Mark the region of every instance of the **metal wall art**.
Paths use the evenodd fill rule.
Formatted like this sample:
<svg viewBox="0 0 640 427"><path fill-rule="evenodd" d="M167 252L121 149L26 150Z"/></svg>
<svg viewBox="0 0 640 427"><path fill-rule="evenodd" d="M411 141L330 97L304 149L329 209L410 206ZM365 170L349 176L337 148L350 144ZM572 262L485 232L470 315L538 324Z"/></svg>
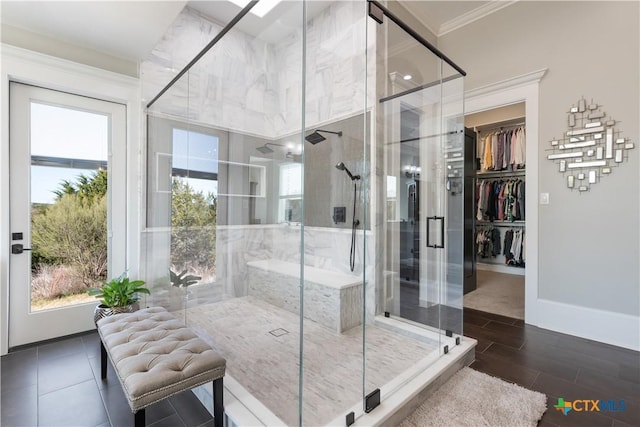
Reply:
<svg viewBox="0 0 640 427"><path fill-rule="evenodd" d="M601 177L612 173L612 167L620 165L627 158L626 151L632 149L636 146L626 138L620 136L621 132L615 128L616 121L610 118L605 118L606 115L598 104L592 102L588 104L584 98L577 101L577 106L571 106L568 112L568 129L561 138L550 141L552 154L547 155L548 159L558 164L558 169L565 177L567 188L584 192L589 190L591 186L600 181Z"/></svg>

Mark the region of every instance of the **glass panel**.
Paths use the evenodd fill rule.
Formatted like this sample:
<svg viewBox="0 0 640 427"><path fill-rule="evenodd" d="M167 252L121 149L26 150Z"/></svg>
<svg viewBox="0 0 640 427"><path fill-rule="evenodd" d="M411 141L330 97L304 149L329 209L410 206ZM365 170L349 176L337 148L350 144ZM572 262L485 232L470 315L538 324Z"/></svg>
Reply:
<svg viewBox="0 0 640 427"><path fill-rule="evenodd" d="M224 385L236 396L252 396L252 404L244 400L248 412L263 420L265 425L299 425L301 413L299 405L301 357L301 254L304 184L302 121L304 117L302 67L303 2L282 2L263 19L248 13L163 95L148 109L147 200L146 248L143 256L149 283L156 283L150 299L173 312L228 361ZM221 30L220 22L228 22L230 17L221 15L232 5L213 2L195 2L183 11L163 40L154 50L155 58L168 58L185 43L206 33L210 39ZM146 77L154 87L156 74L150 72ZM157 63L142 68L153 71ZM206 405L212 402L210 396L203 399Z"/></svg>
<svg viewBox="0 0 640 427"><path fill-rule="evenodd" d="M382 25L368 19L376 32L377 48L377 70L386 70L376 76L376 154L374 160L382 172L378 180L377 205L382 220L377 233L379 237L376 251L382 255L376 266L377 289L376 324L383 325L393 334L384 353L395 362L392 367L378 367L373 356L382 350L369 332L376 326L366 326L366 379L372 382L378 377L376 384L368 389L381 388L383 399L398 390L443 354L447 345L450 349L456 343L451 335L461 333L462 306L463 180L464 175L462 77L411 35L386 16Z"/></svg>
<svg viewBox="0 0 640 427"><path fill-rule="evenodd" d="M363 386L363 336L365 297L369 288L363 284L371 271L367 237L371 234L368 214L369 169L367 161L370 140L364 134L369 119L365 109L366 77L366 2L356 1L308 2L306 45L305 92L304 208L304 326L302 392L302 425L343 425L348 412L362 412Z"/></svg>
<svg viewBox="0 0 640 427"><path fill-rule="evenodd" d="M152 305L163 306L180 318L185 319L184 305L187 289L172 286L170 272L173 266L172 242L175 232L181 230L175 226L178 217L187 217L186 212L192 207L190 203L185 203L173 218L174 201L179 195L174 198L174 190L181 190L173 186L176 181L173 169L174 129L183 129L188 122L188 76L185 76L168 90L149 113L147 119L147 147L146 224L141 237L141 257L143 266L141 272L151 291L151 295L146 299Z"/></svg>
<svg viewBox="0 0 640 427"><path fill-rule="evenodd" d="M108 255L107 240L107 155L109 143L109 116L31 101L30 115L31 169L31 208L32 242L31 311L55 308L96 301L93 297L87 295L87 288L99 286L101 281L107 278ZM63 234L76 236L73 242L60 238Z"/></svg>
<svg viewBox="0 0 640 427"><path fill-rule="evenodd" d="M143 257L148 281L155 284L151 300L172 310L228 360L226 383L233 393L257 399L246 407L265 424L308 425L342 424L347 412L363 415L362 400L377 388L387 396L440 356L449 340L444 330L461 331L462 221L458 218L463 199L456 197L463 184L455 174L462 145L462 79L447 69L438 58L390 20L379 26L367 17L367 1L281 2L263 16L248 14L148 109L147 210ZM216 33L227 20L218 9L192 2L170 29L144 70L153 70L190 38L191 31ZM151 88L164 78L151 72L144 74ZM195 276L185 283L168 271Z"/></svg>
<svg viewBox="0 0 640 427"><path fill-rule="evenodd" d="M442 66L442 110L443 148L443 159L446 166L444 179L446 192L443 197L446 205L445 214L445 277L441 302L441 330L450 331L454 334L463 335L463 284L465 271L464 266L464 161L464 78L454 69L443 61Z"/></svg>

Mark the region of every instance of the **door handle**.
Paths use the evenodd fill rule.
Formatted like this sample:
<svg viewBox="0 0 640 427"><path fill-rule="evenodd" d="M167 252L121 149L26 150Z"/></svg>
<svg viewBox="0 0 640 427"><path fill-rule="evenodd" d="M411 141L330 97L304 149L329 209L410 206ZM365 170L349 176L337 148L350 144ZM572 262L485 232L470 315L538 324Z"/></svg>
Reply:
<svg viewBox="0 0 640 427"><path fill-rule="evenodd" d="M24 248L23 244L12 244L11 249L12 254L20 254L24 252L25 251L30 251L33 249L29 248Z"/></svg>
<svg viewBox="0 0 640 427"><path fill-rule="evenodd" d="M434 216L432 217L427 217L426 226L426 246L432 248L440 248L440 249L444 248L444 241L445 223L444 225L445 217L443 216ZM430 239L430 225L431 221L440 221L440 243L435 243L431 244Z"/></svg>

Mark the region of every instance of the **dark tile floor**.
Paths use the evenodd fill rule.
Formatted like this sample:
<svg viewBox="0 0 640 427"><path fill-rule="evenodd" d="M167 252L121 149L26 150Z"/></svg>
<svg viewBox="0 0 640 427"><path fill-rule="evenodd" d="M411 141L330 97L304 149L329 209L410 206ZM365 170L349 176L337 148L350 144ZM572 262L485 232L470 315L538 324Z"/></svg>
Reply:
<svg viewBox="0 0 640 427"><path fill-rule="evenodd" d="M133 426L134 420L118 379L110 365L106 381L100 380L100 354L98 334L94 332L29 347L4 355L0 360L1 402L1 418L0 423L3 427L26 426L106 426L123 427ZM186 427L213 426L213 418L193 394L188 391L148 407L146 413L147 425L158 427Z"/></svg>
<svg viewBox="0 0 640 427"><path fill-rule="evenodd" d="M546 394L548 408L539 426L606 426L611 427L640 426L640 353L526 325L520 320L464 308L464 334L477 339L476 360L470 367L480 371ZM1 397L1 425L5 427L22 426L133 426L133 418L119 383L110 367L106 382L100 380L99 340L95 332L27 348L2 357L0 361ZM212 417L190 391L153 405L147 409L147 424L154 426L213 426ZM564 415L553 408L559 397L569 400L584 399L625 400L627 410L618 412L575 412Z"/></svg>
<svg viewBox="0 0 640 427"><path fill-rule="evenodd" d="M470 367L547 395L547 410L539 424L541 426L607 426L611 427L640 426L640 353L622 348L550 331L527 325L521 320L464 308L464 335L477 339L476 360ZM566 401L584 399L625 401L625 411L576 412L571 410L566 416L553 408L561 396Z"/></svg>

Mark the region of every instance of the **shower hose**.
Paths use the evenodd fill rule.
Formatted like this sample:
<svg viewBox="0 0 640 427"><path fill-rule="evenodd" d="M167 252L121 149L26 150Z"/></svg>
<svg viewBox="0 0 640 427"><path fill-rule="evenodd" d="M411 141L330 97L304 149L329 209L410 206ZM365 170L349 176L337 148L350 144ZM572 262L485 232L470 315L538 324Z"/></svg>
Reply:
<svg viewBox="0 0 640 427"><path fill-rule="evenodd" d="M355 256L356 234L356 229L359 224L359 220L356 219L356 211L357 189L357 184L354 180L354 196L353 201L352 234L351 238L350 259L350 269L353 273L355 266Z"/></svg>

